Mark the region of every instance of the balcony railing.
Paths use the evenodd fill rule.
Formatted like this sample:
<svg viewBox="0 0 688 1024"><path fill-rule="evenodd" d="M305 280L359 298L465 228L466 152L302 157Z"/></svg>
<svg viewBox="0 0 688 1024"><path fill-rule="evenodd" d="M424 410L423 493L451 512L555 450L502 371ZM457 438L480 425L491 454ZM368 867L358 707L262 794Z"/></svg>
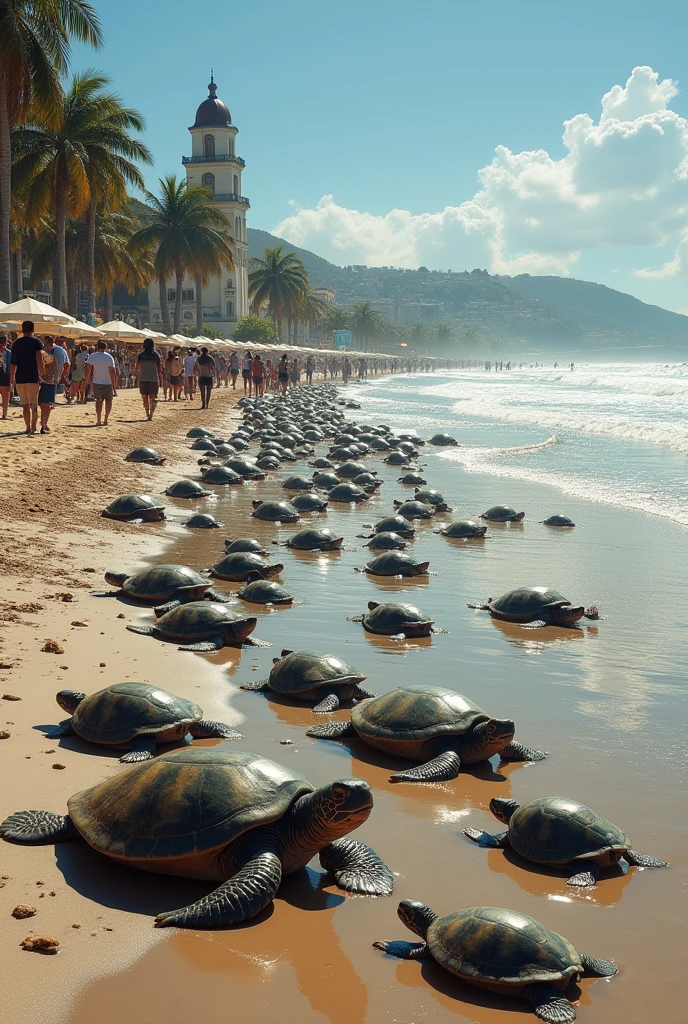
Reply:
<svg viewBox="0 0 688 1024"><path fill-rule="evenodd" d="M200 156L182 157L182 164L206 163L227 162L234 163L244 168L246 162L241 158L235 155L217 155L213 157L208 157L204 156Z"/></svg>
<svg viewBox="0 0 688 1024"><path fill-rule="evenodd" d="M226 194L214 193L214 200L217 202L232 202L241 204L246 206L250 206L249 199L236 193L230 193Z"/></svg>

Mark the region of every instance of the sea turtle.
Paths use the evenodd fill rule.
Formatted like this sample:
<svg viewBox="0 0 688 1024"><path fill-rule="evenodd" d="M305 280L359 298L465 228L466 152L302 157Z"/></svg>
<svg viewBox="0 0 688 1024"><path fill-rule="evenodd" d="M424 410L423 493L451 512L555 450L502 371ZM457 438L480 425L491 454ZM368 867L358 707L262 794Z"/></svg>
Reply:
<svg viewBox="0 0 688 1024"><path fill-rule="evenodd" d="M169 496L178 498L191 499L208 496L213 493L195 481L186 479L175 482L173 485L168 486L164 493Z"/></svg>
<svg viewBox="0 0 688 1024"><path fill-rule="evenodd" d="M351 483L340 483L328 491L328 500L332 502L351 503L358 503L368 499L370 496L367 491Z"/></svg>
<svg viewBox="0 0 688 1024"><path fill-rule="evenodd" d="M239 451L247 450L250 446L249 441L243 436L239 434L234 434L229 438L229 442L233 447Z"/></svg>
<svg viewBox="0 0 688 1024"><path fill-rule="evenodd" d="M334 655L307 650L293 651L284 649L280 658L275 658L268 680L242 684L241 689L259 692L271 691L311 703L315 702L314 713L332 712L338 709L342 700L370 698L376 695L360 686L367 676Z"/></svg>
<svg viewBox="0 0 688 1024"><path fill-rule="evenodd" d="M581 977L612 977L618 972L615 963L579 953L568 940L531 917L508 909L481 906L464 909L440 918L427 905L411 900L403 900L397 909L402 922L424 941L417 943L384 940L373 942L374 946L397 958L415 960L426 958L433 959L452 974L470 985L525 1001L539 1019L547 1024L566 1024L576 1019L575 1010L564 994L571 980Z"/></svg>
<svg viewBox="0 0 688 1024"><path fill-rule="evenodd" d="M410 442L414 445L419 446L424 446L426 441L414 433L402 432L397 435L399 440L404 441Z"/></svg>
<svg viewBox="0 0 688 1024"><path fill-rule="evenodd" d="M345 460L352 459L356 454L352 448L348 447L335 447L330 450L329 454L330 458L336 462L344 462Z"/></svg>
<svg viewBox="0 0 688 1024"><path fill-rule="evenodd" d="M350 460L336 466L335 471L336 475L341 479L351 479L366 471L366 467L362 463Z"/></svg>
<svg viewBox="0 0 688 1024"><path fill-rule="evenodd" d="M428 443L434 446L458 446L458 441L452 436L446 433L437 433L429 439Z"/></svg>
<svg viewBox="0 0 688 1024"><path fill-rule="evenodd" d="M408 538L414 536L415 530L411 522L399 514L386 517L374 524L373 529L374 533L393 532L403 537Z"/></svg>
<svg viewBox="0 0 688 1024"><path fill-rule="evenodd" d="M243 483L243 477L227 467L214 465L203 473L202 479L204 484L221 485L239 485Z"/></svg>
<svg viewBox="0 0 688 1024"><path fill-rule="evenodd" d="M161 465L165 462L165 458L160 456L153 448L147 447L137 447L128 453L125 457L125 461L136 463L146 463L154 465Z"/></svg>
<svg viewBox="0 0 688 1024"><path fill-rule="evenodd" d="M229 538L225 540L225 554L229 554L237 552L250 552L259 555L266 555L267 551L260 541L254 538L237 538L231 541Z"/></svg>
<svg viewBox="0 0 688 1024"><path fill-rule="evenodd" d="M383 481L379 479L371 472L366 471L360 473L352 478L352 483L359 487L366 488L377 488L382 486Z"/></svg>
<svg viewBox="0 0 688 1024"><path fill-rule="evenodd" d="M293 535L285 542L287 547L307 551L328 551L339 550L343 542L343 537L336 537L329 528L318 529L314 527L307 527Z"/></svg>
<svg viewBox="0 0 688 1024"><path fill-rule="evenodd" d="M389 895L393 888L393 876L386 866L366 844L342 838L365 822L373 808L373 795L367 783L360 779L339 780L317 790L299 773L255 753L187 747L133 767L70 798L66 817L46 811L26 811L13 814L0 825L0 835L11 842L41 846L82 837L100 853L144 870L218 882L220 887L189 906L157 915L155 924L199 928L225 927L254 917L273 901L283 875L301 869L319 852L322 866L333 873L338 885L347 891L371 895Z"/></svg>
<svg viewBox="0 0 688 1024"><path fill-rule="evenodd" d="M586 609L582 606L572 606L568 600L555 590L545 587L521 587L506 593L496 600L488 599L488 603L478 605L470 604L469 607L486 610L496 619L527 625L531 628L537 628L549 625L564 627L574 627L576 622L584 616L596 620L599 616L597 608Z"/></svg>
<svg viewBox="0 0 688 1024"><path fill-rule="evenodd" d="M435 507L418 500L409 500L402 502L395 500L394 504L397 514L410 521L417 519L428 519L433 517L437 511Z"/></svg>
<svg viewBox="0 0 688 1024"><path fill-rule="evenodd" d="M537 798L519 806L514 800L501 797L491 799L490 809L496 818L508 825L508 831L494 835L472 828L463 829L465 835L482 846L490 848L511 848L525 860L548 866L564 866L571 873L567 885L585 887L594 886L599 878L600 868L614 867L622 857L631 865L652 868L666 867L668 863L631 850L631 840L615 825L586 806L570 799L555 797Z"/></svg>
<svg viewBox="0 0 688 1024"><path fill-rule="evenodd" d="M163 520L165 507L161 502L149 495L141 494L126 494L117 498L106 507L101 513L103 517L118 520L140 520L144 522L149 522Z"/></svg>
<svg viewBox="0 0 688 1024"><path fill-rule="evenodd" d="M331 489L341 483L339 477L333 472L316 472L313 476L313 482L316 487L327 490Z"/></svg>
<svg viewBox="0 0 688 1024"><path fill-rule="evenodd" d="M198 426L200 427L194 427L189 430L186 435L187 439L188 438L213 437L214 435L212 431L206 428Z"/></svg>
<svg viewBox="0 0 688 1024"><path fill-rule="evenodd" d="M388 550L374 558L364 566L364 571L370 575L379 576L397 576L410 577L427 575L429 565L429 561L419 562L411 556L395 550Z"/></svg>
<svg viewBox="0 0 688 1024"><path fill-rule="evenodd" d="M319 469L326 469L333 468L333 464L328 458L322 457L317 457L311 464L314 468Z"/></svg>
<svg viewBox="0 0 688 1024"><path fill-rule="evenodd" d="M297 475L292 475L287 478L281 483L281 487L286 490L307 491L313 488L314 484L313 481L305 477Z"/></svg>
<svg viewBox="0 0 688 1024"><path fill-rule="evenodd" d="M219 650L224 646L270 646L264 642L249 638L257 623L257 617L242 615L230 609L228 605L215 602L199 601L179 605L161 615L154 624L145 626L129 624L126 628L132 632L180 644L180 650L209 653Z"/></svg>
<svg viewBox="0 0 688 1024"><path fill-rule="evenodd" d="M399 439L397 443L397 449L412 457L415 457L419 455L417 448L410 442Z"/></svg>
<svg viewBox="0 0 688 1024"><path fill-rule="evenodd" d="M446 502L442 494L438 490L430 488L416 490L414 496L414 500L430 506L434 508L436 512L449 512L453 511Z"/></svg>
<svg viewBox="0 0 688 1024"><path fill-rule="evenodd" d="M481 526L472 520L458 520L448 524L437 531L436 532L450 538L457 539L482 539L485 535L487 531L487 526Z"/></svg>
<svg viewBox="0 0 688 1024"><path fill-rule="evenodd" d="M122 589L126 596L139 601L154 603L172 601L181 603L206 599L224 602L228 599L212 590L209 579L186 566L177 564L155 564L131 575L124 573L105 571L105 582Z"/></svg>
<svg viewBox="0 0 688 1024"><path fill-rule="evenodd" d="M293 507L299 511L310 512L318 512L323 511L327 508L328 500L311 491L305 491L296 495L290 500Z"/></svg>
<svg viewBox="0 0 688 1024"><path fill-rule="evenodd" d="M427 484L427 481L419 474L415 472L410 472L398 478L398 482L404 485L413 486L422 486Z"/></svg>
<svg viewBox="0 0 688 1024"><path fill-rule="evenodd" d="M188 734L195 738L241 739L241 733L223 723L203 720L203 709L196 704L151 684L135 682L125 682L112 685L90 695L74 690L62 690L55 695L58 705L72 716L46 735L52 739L75 734L85 740L105 745L131 748L118 759L125 764L146 760L153 756L156 744L171 743L182 739Z"/></svg>
<svg viewBox="0 0 688 1024"><path fill-rule="evenodd" d="M265 579L283 572L284 567L282 563L269 564L257 553L236 551L238 552L225 553L210 569L210 574L215 578L234 582L255 580L259 578Z"/></svg>
<svg viewBox="0 0 688 1024"><path fill-rule="evenodd" d="M394 466L403 465L409 462L411 457L405 453L397 449L394 449L389 452L384 460L386 464Z"/></svg>
<svg viewBox="0 0 688 1024"><path fill-rule="evenodd" d="M284 523L298 522L299 518L299 512L291 503L284 501L262 501L256 500L252 502L254 511L251 513L252 517L265 521Z"/></svg>
<svg viewBox="0 0 688 1024"><path fill-rule="evenodd" d="M525 516L524 512L517 512L511 507L504 505L497 505L489 509L484 513L480 515L480 518L486 521L507 523L508 522L521 522Z"/></svg>
<svg viewBox="0 0 688 1024"><path fill-rule="evenodd" d="M237 597L247 602L265 605L270 604L293 604L294 597L282 586L274 581L259 579L248 583L237 592Z"/></svg>
<svg viewBox="0 0 688 1024"><path fill-rule="evenodd" d="M265 474L252 462L248 460L235 457L226 460L224 465L245 479L261 480L265 478Z"/></svg>
<svg viewBox="0 0 688 1024"><path fill-rule="evenodd" d="M308 729L307 734L314 737L333 739L357 735L371 746L392 755L423 762L416 767L395 773L389 779L393 782L427 782L444 781L456 778L462 765L482 762L497 754L504 760L535 761L549 756L544 752L513 741L515 727L513 721L495 719L468 698L448 688L417 685L393 690L388 693L353 707L350 722L334 722Z"/></svg>
<svg viewBox="0 0 688 1024"><path fill-rule="evenodd" d="M222 525L212 515L203 513L196 513L184 524L187 528L196 529L218 528Z"/></svg>
<svg viewBox="0 0 688 1024"><path fill-rule="evenodd" d="M272 471L276 470L280 468L280 458L271 454L269 455L264 455L258 458L256 462L257 468L261 470Z"/></svg>
<svg viewBox="0 0 688 1024"><path fill-rule="evenodd" d="M196 439L190 447L190 450L195 451L205 451L213 454L217 454L215 442L209 437L205 437Z"/></svg>
<svg viewBox="0 0 688 1024"><path fill-rule="evenodd" d="M552 527L567 528L571 528L575 526L575 523L567 516L560 514L555 514L543 521L542 524Z"/></svg>
<svg viewBox="0 0 688 1024"><path fill-rule="evenodd" d="M371 447L375 450L380 451L385 451L390 449L391 445L383 438L379 436L373 436L372 440L369 442Z"/></svg>
<svg viewBox="0 0 688 1024"><path fill-rule="evenodd" d="M407 542L398 534L392 531L388 532L375 533L363 546L373 550L377 550L381 551L388 550L402 550L407 547Z"/></svg>
<svg viewBox="0 0 688 1024"><path fill-rule="evenodd" d="M433 631L434 621L415 606L404 603L382 603L369 601L367 615L351 616L350 621L360 621L366 631L380 635L403 638L417 638L429 636Z"/></svg>

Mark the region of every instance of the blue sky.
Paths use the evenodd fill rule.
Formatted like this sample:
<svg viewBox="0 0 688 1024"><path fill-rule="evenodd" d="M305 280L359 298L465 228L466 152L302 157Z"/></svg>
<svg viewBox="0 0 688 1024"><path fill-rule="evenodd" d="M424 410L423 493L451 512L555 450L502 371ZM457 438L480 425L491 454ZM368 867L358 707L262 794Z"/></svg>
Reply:
<svg viewBox="0 0 688 1024"><path fill-rule="evenodd" d="M242 190L251 199L250 225L271 230L279 226L292 240L339 263L366 262L462 269L483 266L500 272L567 273L630 291L647 301L688 312L685 288L688 254L688 198L683 192L681 162L688 157L687 8L671 2L654 11L634 0L574 3L428 0L423 4L386 0L331 2L256 0L240 9L215 0L189 6L171 1L96 0L107 42L99 53L75 49L73 69L93 66L108 73L123 99L147 118L146 142L155 154L155 171L147 171L152 187L162 173L181 172L180 155L189 152L188 126L205 94L210 66L239 131L237 150L247 161ZM634 77L630 93L606 111L634 123L633 130L598 131L602 99L615 86L625 87L634 67L654 69ZM591 125L577 121L579 150L574 154L562 143L563 121L588 113ZM492 164L496 148L503 147L497 166Z"/></svg>

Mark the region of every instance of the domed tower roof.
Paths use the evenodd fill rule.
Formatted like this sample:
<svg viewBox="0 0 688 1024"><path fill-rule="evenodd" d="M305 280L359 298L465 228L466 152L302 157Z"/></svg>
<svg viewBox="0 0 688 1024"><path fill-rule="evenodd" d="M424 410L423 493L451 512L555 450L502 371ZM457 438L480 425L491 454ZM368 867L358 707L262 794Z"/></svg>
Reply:
<svg viewBox="0 0 688 1024"><path fill-rule="evenodd" d="M231 115L228 107L216 96L217 88L211 73L211 81L208 86L209 96L198 107L193 128L206 127L227 127L231 125Z"/></svg>

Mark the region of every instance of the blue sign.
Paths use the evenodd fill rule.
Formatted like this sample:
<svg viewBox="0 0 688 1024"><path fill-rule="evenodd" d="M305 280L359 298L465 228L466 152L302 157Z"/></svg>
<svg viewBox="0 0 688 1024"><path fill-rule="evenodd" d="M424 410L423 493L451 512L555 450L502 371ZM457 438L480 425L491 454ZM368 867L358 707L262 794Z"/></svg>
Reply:
<svg viewBox="0 0 688 1024"><path fill-rule="evenodd" d="M351 348L352 342L352 331L348 330L336 330L333 332L334 348Z"/></svg>

